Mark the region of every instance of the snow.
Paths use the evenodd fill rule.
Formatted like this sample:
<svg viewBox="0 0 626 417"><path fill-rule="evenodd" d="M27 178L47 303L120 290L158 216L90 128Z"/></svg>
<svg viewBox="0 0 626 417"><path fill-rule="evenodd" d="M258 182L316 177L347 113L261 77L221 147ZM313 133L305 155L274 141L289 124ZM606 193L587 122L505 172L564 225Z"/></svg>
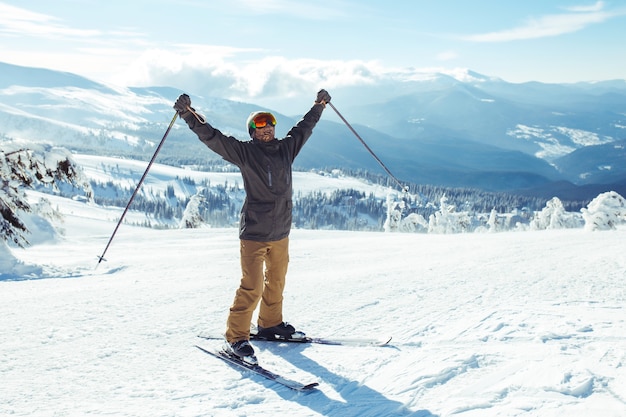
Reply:
<svg viewBox="0 0 626 417"><path fill-rule="evenodd" d="M240 279L237 229L178 229L158 230L122 225L102 264L95 265L112 232L121 209L108 209L84 202L46 196L65 216L63 235L12 253L26 265L38 265L40 272L0 283L0 416L396 416L626 416L626 286L626 256L623 249L626 228L592 232L581 228L518 232L460 234L426 234L292 230L291 259L285 298L285 318L310 335L351 337L393 335L392 345L381 349L309 345L255 344L260 363L292 379L321 382L318 390L304 395L234 368L197 350L193 344L218 345L195 337L201 332L222 334L228 309Z"/></svg>
<svg viewBox="0 0 626 417"><path fill-rule="evenodd" d="M579 148L591 146L595 146L613 142L613 138L606 136L601 136L596 133L584 130L571 128L560 126L551 126L548 130L540 127L518 124L515 128L507 130L507 135L520 139L533 142L540 146L543 149L534 155L540 158L551 161L568 154Z"/></svg>
<svg viewBox="0 0 626 417"><path fill-rule="evenodd" d="M564 127L554 127L554 130L570 138L572 142L578 146L584 147L601 145L607 143L613 142L613 139L608 137L600 137L598 134L579 129L575 129Z"/></svg>
<svg viewBox="0 0 626 417"><path fill-rule="evenodd" d="M108 181L134 189L147 165L145 161L127 160L110 157L77 154L72 157L81 167L86 177L91 180L104 183ZM237 184L243 189L243 181L240 172L204 172L181 168L155 163L151 168L144 184L139 192L147 195L162 192L177 178L190 178L199 183L206 179L213 184ZM328 195L337 189L353 189L373 194L379 197L385 197L389 191L389 188L371 184L363 180L352 177L344 177L337 173L334 177L313 172L293 172L293 181L294 195L301 193L305 195L315 191L321 192ZM189 187L194 189L192 193L187 190L176 190L177 197L189 197L197 191L194 187Z"/></svg>

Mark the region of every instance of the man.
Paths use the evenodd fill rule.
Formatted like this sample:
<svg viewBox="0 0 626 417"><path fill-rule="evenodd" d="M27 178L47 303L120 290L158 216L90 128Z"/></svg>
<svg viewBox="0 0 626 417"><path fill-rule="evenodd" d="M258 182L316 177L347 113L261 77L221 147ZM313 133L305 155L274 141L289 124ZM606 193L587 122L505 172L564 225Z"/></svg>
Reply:
<svg viewBox="0 0 626 417"><path fill-rule="evenodd" d="M282 315L283 292L289 259L288 247L292 216L292 163L310 136L326 105L332 98L323 88L318 92L314 105L281 141L275 138L276 118L269 112L254 112L247 118L246 127L253 140L243 142L231 136L226 136L206 122L191 106L191 100L185 93L177 99L174 108L204 144L228 161L239 167L242 174L246 198L241 211L239 232L242 278L229 313L225 337L227 342L226 349L232 354L249 363L257 363L253 348L249 342L250 323L256 306L261 302L258 319L259 336L265 338L304 338L304 333L296 331L293 326L284 322Z"/></svg>

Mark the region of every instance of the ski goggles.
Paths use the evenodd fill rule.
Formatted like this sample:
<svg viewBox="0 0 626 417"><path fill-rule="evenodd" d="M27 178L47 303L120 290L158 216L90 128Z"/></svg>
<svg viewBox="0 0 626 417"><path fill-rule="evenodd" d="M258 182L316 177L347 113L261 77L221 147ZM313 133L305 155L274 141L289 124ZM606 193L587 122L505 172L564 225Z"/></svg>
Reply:
<svg viewBox="0 0 626 417"><path fill-rule="evenodd" d="M250 121L249 127L255 129L264 127L268 125L275 126L277 122L274 116L270 113L263 113L258 115Z"/></svg>

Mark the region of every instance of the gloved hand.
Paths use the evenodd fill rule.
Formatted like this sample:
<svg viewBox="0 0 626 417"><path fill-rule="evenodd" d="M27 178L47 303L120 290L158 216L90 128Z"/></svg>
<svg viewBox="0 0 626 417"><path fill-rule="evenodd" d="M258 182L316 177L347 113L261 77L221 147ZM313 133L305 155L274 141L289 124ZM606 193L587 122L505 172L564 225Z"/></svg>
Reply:
<svg viewBox="0 0 626 417"><path fill-rule="evenodd" d="M315 103L320 103L325 105L325 104L330 102L331 101L331 97L329 93L324 89L321 89L317 94L316 98Z"/></svg>
<svg viewBox="0 0 626 417"><path fill-rule="evenodd" d="M173 107L178 113L181 116L186 113L190 111L191 107L191 102L190 98L187 94L183 94L178 97Z"/></svg>

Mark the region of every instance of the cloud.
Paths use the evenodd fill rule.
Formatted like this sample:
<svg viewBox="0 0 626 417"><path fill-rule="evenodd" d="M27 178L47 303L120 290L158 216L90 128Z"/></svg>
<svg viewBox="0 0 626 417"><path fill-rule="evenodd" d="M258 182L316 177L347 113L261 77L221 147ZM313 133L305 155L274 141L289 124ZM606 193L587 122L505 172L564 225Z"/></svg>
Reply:
<svg viewBox="0 0 626 417"><path fill-rule="evenodd" d="M63 45L71 44L108 45L139 45L146 45L146 35L133 30L123 28L110 31L105 31L93 29L82 29L69 26L56 17L13 6L0 2L0 34L9 37L31 38L33 42L64 41Z"/></svg>
<svg viewBox="0 0 626 417"><path fill-rule="evenodd" d="M51 38L68 37L93 37L103 34L99 31L95 30L85 30L72 28L58 23L56 18L43 14L12 6L4 3L0 3L0 32L10 35L19 36L31 36Z"/></svg>
<svg viewBox="0 0 626 417"><path fill-rule="evenodd" d="M601 11L604 7L604 1L597 1L596 3L592 5L588 5L576 6L565 7L565 11L566 10L573 12L590 12Z"/></svg>
<svg viewBox="0 0 626 417"><path fill-rule="evenodd" d="M308 59L288 59L284 57L263 55L259 60L249 60L251 49L195 45L180 45L176 50L151 49L138 56L116 83L123 85L148 86L153 85L167 85L209 96L217 96L243 101L258 97L278 96L291 97L314 90L320 87L331 88L336 86L355 85L372 83L386 70L375 62L355 61L327 61Z"/></svg>
<svg viewBox="0 0 626 417"><path fill-rule="evenodd" d="M243 102L253 103L262 100L264 104L290 115L293 99L308 98L322 87L332 91L361 91L369 86L380 85L392 80L408 82L417 82L433 78L443 74L465 81L474 76L465 69L391 67L378 61L346 60L291 59L280 56L267 56L265 52L251 55L250 50L224 47L195 45L180 45L175 49L152 49L139 55L115 84L125 86L144 86L166 85L179 89L193 96L218 97Z"/></svg>
<svg viewBox="0 0 626 417"><path fill-rule="evenodd" d="M588 6L577 6L568 8L566 13L547 15L533 19L529 19L522 25L515 28L499 31L463 36L462 39L467 41L482 42L503 42L557 36L582 30L591 25L601 23L617 16L624 15L624 11L613 11L615 12L604 11L604 2L598 1L594 5Z"/></svg>

